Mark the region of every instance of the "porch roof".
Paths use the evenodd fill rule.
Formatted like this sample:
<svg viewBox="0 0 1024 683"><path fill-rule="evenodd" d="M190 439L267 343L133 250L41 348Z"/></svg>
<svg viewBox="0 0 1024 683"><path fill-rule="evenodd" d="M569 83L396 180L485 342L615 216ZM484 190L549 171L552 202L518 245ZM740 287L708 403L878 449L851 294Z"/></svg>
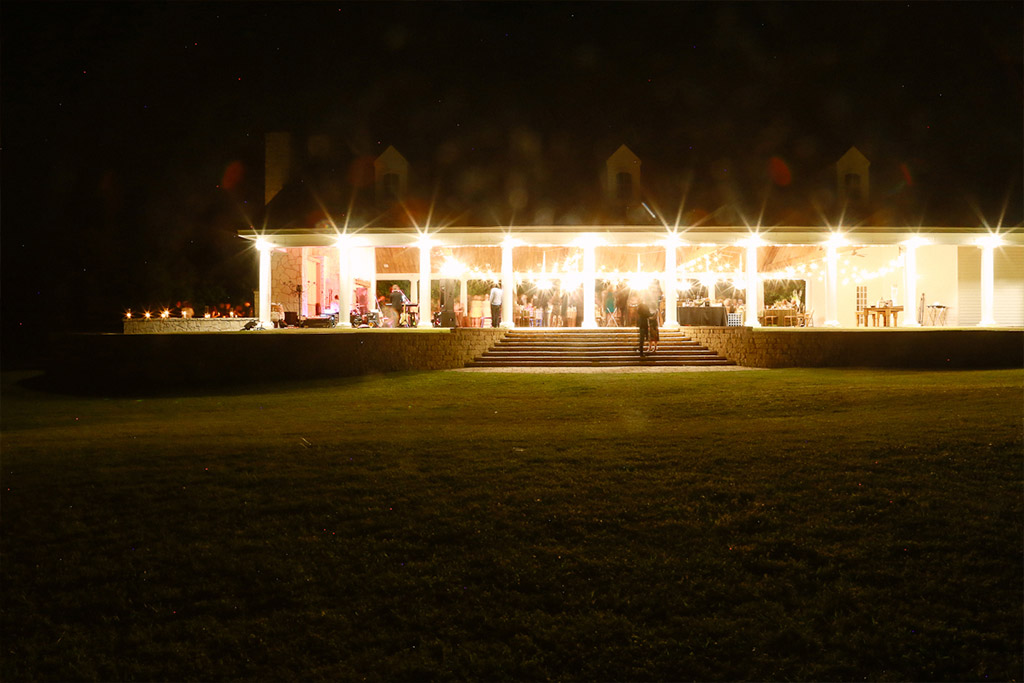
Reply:
<svg viewBox="0 0 1024 683"><path fill-rule="evenodd" d="M856 227L837 229L788 226L754 229L744 226L693 226L673 231L667 228L654 229L650 226L619 225L615 226L590 225L584 226L485 226L420 229L409 227L375 227L345 231L326 226L313 229L251 229L238 231L241 238L255 241L262 238L277 247L286 248L335 246L340 236L345 234L357 246L394 247L417 246L425 237L437 246L501 246L508 238L522 246L575 246L588 239L598 244L627 246L660 245L673 236L684 246L735 246L743 244L754 234L763 246L825 246L838 234L850 245L873 246L898 245L916 237L925 240L927 244L967 246L996 233L984 227ZM1024 246L1024 231L998 232L1003 245Z"/></svg>

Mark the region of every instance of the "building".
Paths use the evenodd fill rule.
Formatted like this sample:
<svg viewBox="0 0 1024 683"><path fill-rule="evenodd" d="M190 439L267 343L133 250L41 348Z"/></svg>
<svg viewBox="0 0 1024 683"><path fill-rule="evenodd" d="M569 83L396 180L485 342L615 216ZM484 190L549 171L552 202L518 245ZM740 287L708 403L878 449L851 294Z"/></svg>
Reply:
<svg viewBox="0 0 1024 683"><path fill-rule="evenodd" d="M596 294L605 283L659 280L665 297L665 326L677 326L677 305L681 300L734 298L745 302L743 324L757 328L767 292L795 290L817 326L856 327L863 309L881 301L904 307L899 326L942 324L962 326L1024 325L1024 236L1017 230L999 230L959 214L924 218L916 209L911 191L880 199L867 156L852 146L812 185L786 193L793 173L777 156L767 160L765 175L781 191L754 214L746 214L727 168L711 173L706 183L682 184L675 195L644 175L642 159L624 144L612 152L590 183L556 183L543 165L512 159L498 172L484 167L446 176L446 183L416 183L416 167L391 145L374 158L338 151L328 136L312 136L300 141L285 132L266 136L265 215L262 225L240 232L259 253L258 316L269 323L271 302L301 319L334 308L372 307L380 282L400 282L412 300L439 309L439 297L457 298L463 311L471 312L470 294L499 281L505 289L501 325L515 327L512 288L558 285L582 293L581 326L598 326ZM895 166L897 183L914 184L906 167ZM540 154L526 142L523 155ZM430 316L422 314L419 326L430 326Z"/></svg>

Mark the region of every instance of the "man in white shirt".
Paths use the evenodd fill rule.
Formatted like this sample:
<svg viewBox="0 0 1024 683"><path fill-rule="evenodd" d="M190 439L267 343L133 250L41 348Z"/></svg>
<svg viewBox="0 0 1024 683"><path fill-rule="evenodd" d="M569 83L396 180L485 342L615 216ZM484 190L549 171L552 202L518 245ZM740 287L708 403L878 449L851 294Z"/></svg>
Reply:
<svg viewBox="0 0 1024 683"><path fill-rule="evenodd" d="M491 313L491 327L499 327L501 316L501 311L503 295L503 291L499 282L494 285L490 291L489 297Z"/></svg>

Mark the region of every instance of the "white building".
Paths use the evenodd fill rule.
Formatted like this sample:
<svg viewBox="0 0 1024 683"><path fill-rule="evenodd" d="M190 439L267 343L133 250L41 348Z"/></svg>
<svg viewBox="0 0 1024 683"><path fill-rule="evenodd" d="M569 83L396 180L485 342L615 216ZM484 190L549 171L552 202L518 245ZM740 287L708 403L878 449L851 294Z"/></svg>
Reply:
<svg viewBox="0 0 1024 683"><path fill-rule="evenodd" d="M289 134L267 136L266 223L239 234L253 241L259 255L258 316L269 323L271 302L300 318L318 315L336 303L341 311L372 304L379 281L401 282L414 302L430 301L430 311L440 306L430 284L440 280L456 281L462 310L470 313L469 289L475 281L500 281L508 294L514 285L553 281L573 290L582 286L582 326L599 325L597 294L603 282L658 278L665 296L665 326L677 325L677 306L698 282L704 297L745 299L743 324L758 327L766 283L789 279L803 291L803 303L817 326L856 327L861 309L884 301L903 308L898 325L1024 326L1024 237L1019 230L1002 230L976 224L927 226L897 224L895 211L872 200L868 158L852 147L835 164L832 220L807 219L808 211L781 212L773 221L722 221L736 211L664 212L642 181L641 160L624 144L609 157L587 207L564 210L531 198L531 179L512 174L502 188L503 199L530 220L489 221L480 206L449 205L434 196L428 201L412 194L409 162L391 146L375 159L354 158L344 168L332 160L329 140L319 135L308 140L304 162L297 162ZM501 325L516 326L512 295L504 296ZM420 326L430 326L429 315L421 315Z"/></svg>

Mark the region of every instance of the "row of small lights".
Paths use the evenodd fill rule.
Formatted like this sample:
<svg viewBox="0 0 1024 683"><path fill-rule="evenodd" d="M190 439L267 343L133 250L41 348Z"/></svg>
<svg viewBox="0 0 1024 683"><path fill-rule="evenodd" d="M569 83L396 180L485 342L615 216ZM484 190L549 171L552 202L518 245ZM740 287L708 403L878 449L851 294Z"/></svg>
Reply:
<svg viewBox="0 0 1024 683"><path fill-rule="evenodd" d="M757 274L758 278L763 281L802 279L815 276L820 282L824 280L823 258L797 266L787 266L784 270ZM484 270L477 267L469 268L455 259L448 259L438 273L443 276L458 277L469 274L468 279L477 279L497 282L501 276L491 270ZM567 280L571 283L581 284L583 280L581 272L568 269L560 269L556 266L553 270L536 273L532 270L517 274L517 282L544 282L552 279ZM902 257L890 260L888 265L874 271L863 270L857 267L840 269L840 275L852 275L857 284L889 275L903 263ZM705 285L720 281L737 282L736 277L712 271L693 271L696 261L692 261L677 267L677 276L693 273L696 279ZM650 281L657 276L639 271L631 272L609 271L602 267L597 274L616 285L625 282ZM851 261L845 258L841 263L848 267ZM849 284L850 280L845 278L843 284ZM712 261L719 262L717 256ZM745 275L740 278L745 282Z"/></svg>
<svg viewBox="0 0 1024 683"><path fill-rule="evenodd" d="M582 285L584 280L580 272L554 270L549 272L518 274L516 284L533 284L542 291L554 288L554 279L558 279L564 288L573 289ZM646 289L658 278L654 273L606 271L602 268L602 273L612 276L601 278L616 286L626 283L633 289L638 290ZM823 281L824 275L816 261L796 267L788 267L782 272L757 274L762 281L801 279L808 274L817 276L817 281ZM492 271L475 267L467 269L457 261L450 259L441 270L441 275L461 275L468 272L476 276L471 278L493 282L500 282L500 276ZM746 278L714 273L701 273L691 279L705 287L724 282L737 291L746 291ZM885 267L873 272L853 268L856 285L891 274L901 261L894 259ZM677 279L676 289L680 291L691 291L696 285ZM170 310L165 308L159 314L159 318L166 319L170 317ZM147 309L142 317L147 320L155 317ZM133 319L133 314L130 309L125 312L125 319ZM850 278L843 278L842 285L849 284ZM235 318L234 310L224 317ZM847 275L846 268L840 270L840 275ZM207 313L203 317L208 319L212 316ZM849 265L849 259L845 259L844 264Z"/></svg>
<svg viewBox="0 0 1024 683"><path fill-rule="evenodd" d="M164 319L171 317L170 310L165 308L159 313L157 317ZM152 312L148 310L145 310L142 316L143 319L151 319L154 317ZM125 319L132 319L134 316L131 309L127 309L124 314ZM233 311L229 311L229 313L223 317L233 318L237 317ZM212 318L211 314L207 313L202 318ZM183 318L190 317L182 315Z"/></svg>

